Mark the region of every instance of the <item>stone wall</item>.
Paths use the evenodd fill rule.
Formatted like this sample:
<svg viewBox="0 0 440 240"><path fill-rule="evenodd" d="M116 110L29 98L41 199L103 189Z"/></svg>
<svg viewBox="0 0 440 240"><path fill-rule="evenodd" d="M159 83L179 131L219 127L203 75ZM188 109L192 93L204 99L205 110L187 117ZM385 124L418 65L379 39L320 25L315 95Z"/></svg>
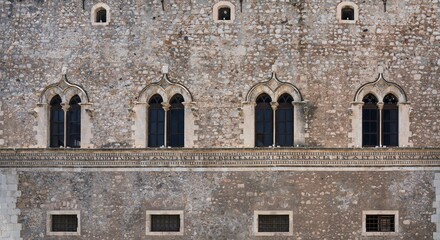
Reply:
<svg viewBox="0 0 440 240"><path fill-rule="evenodd" d="M353 1L359 6L359 19L356 24L341 24L336 17L337 2L329 0L281 1L243 1L242 9L238 0L230 1L237 7L234 23L216 23L212 18L212 7L216 1L165 0L163 11L161 1L109 0L105 2L110 8L111 20L107 26L92 26L90 19L92 6L99 1L85 1L84 9L81 1L4 0L0 2L0 30L3 34L0 48L2 53L1 98L4 115L3 138L8 147L29 147L37 145L36 134L37 119L33 110L37 105L39 96L47 85L60 81L63 67L67 67L67 78L73 83L81 85L88 92L93 108L91 147L134 147L132 109L137 95L148 84L160 79L162 66L169 66L170 79L187 87L193 95L196 106L193 112L196 125L194 147L242 147L243 117L242 104L246 94L254 84L268 80L274 68L280 80L295 84L307 101L305 145L317 147L347 147L350 142L350 106L357 88L378 78L378 66L384 67L384 79L398 84L405 90L412 108L410 116L410 143L417 147L440 146L439 76L440 54L439 6L436 0L418 0L410 1L388 0L385 13L382 1Z"/></svg>
<svg viewBox="0 0 440 240"><path fill-rule="evenodd" d="M79 210L81 215L81 236L74 239L145 239L146 210L184 210L184 237L167 237L167 239L255 239L252 227L254 210L288 210L293 212L293 239L378 239L373 237L362 236L362 210L397 210L399 215L399 229L397 234L386 239L431 239L436 226L431 222L431 216L434 212L432 205L435 198L433 186L434 173L422 171L394 171L374 172L362 170L344 171L260 171L253 169L237 171L167 171L132 170L126 169L100 171L83 169L79 170L35 169L31 171L19 171L19 190L23 194L18 198L17 205L21 210L19 221L23 226L22 237L26 239L53 239L45 234L47 211L58 210ZM272 239L292 239L292 237L280 237Z"/></svg>

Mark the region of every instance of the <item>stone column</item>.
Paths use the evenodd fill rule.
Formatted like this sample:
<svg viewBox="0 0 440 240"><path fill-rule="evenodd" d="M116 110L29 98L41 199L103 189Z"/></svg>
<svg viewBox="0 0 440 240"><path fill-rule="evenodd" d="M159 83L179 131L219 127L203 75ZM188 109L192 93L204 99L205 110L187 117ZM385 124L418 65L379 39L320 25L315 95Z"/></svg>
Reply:
<svg viewBox="0 0 440 240"><path fill-rule="evenodd" d="M79 103L81 110L81 148L92 148L93 146L91 142L92 136L92 132L91 130L93 125L91 120L92 116L92 104L90 103Z"/></svg>
<svg viewBox="0 0 440 240"><path fill-rule="evenodd" d="M147 129L148 117L147 110L149 106L148 103L144 102L135 102L133 109L134 115L134 125L132 131L133 129L134 141L134 147L137 148L146 148L147 146L148 138L147 133Z"/></svg>
<svg viewBox="0 0 440 240"><path fill-rule="evenodd" d="M277 103L279 102L271 102L271 107L273 111L273 129L272 133L273 137L273 141L272 146L276 147L276 111L279 104Z"/></svg>
<svg viewBox="0 0 440 240"><path fill-rule="evenodd" d="M410 104L408 103L398 103L398 110L399 116L398 120L399 128L399 147L409 147L413 145L409 142L410 135L411 137L410 126Z"/></svg>
<svg viewBox="0 0 440 240"><path fill-rule="evenodd" d="M349 132L348 137L352 139L350 145L349 143L349 147L354 147L358 148L362 147L362 108L364 103L362 102L352 102L351 105L351 116L352 124L351 128L352 128L351 132Z"/></svg>
<svg viewBox="0 0 440 240"><path fill-rule="evenodd" d="M61 106L63 110L64 114L64 132L63 137L64 135L63 142L63 147L66 147L67 145L67 112L69 111L70 107L70 105L65 103L61 103Z"/></svg>
<svg viewBox="0 0 440 240"><path fill-rule="evenodd" d="M306 125L304 109L306 106L306 102L304 101L293 101L292 104L294 108L294 137L294 141L293 139L294 146L304 146L305 144L305 125Z"/></svg>
<svg viewBox="0 0 440 240"><path fill-rule="evenodd" d="M240 128L242 129L242 133L241 138L242 138L244 143L244 147L246 147L251 148L255 146L255 118L254 120L255 112L255 107L256 103L254 102L243 102L242 105L243 105L242 109L243 113L243 124L241 124Z"/></svg>
<svg viewBox="0 0 440 240"><path fill-rule="evenodd" d="M383 125L382 123L383 113L383 109L384 103L383 102L379 102L378 104L379 114L379 146L382 147L382 142L383 142L382 138L383 128L382 130Z"/></svg>
<svg viewBox="0 0 440 240"><path fill-rule="evenodd" d="M164 146L166 147L168 146L167 139L167 134L168 117L167 113L169 110L171 105L168 103L162 103L162 104L164 111Z"/></svg>
<svg viewBox="0 0 440 240"><path fill-rule="evenodd" d="M43 103L39 103L41 104L37 104L37 106L35 110L37 114L36 138L37 142L37 148L47 148L49 145L49 127L50 123L49 122L50 108L49 104Z"/></svg>

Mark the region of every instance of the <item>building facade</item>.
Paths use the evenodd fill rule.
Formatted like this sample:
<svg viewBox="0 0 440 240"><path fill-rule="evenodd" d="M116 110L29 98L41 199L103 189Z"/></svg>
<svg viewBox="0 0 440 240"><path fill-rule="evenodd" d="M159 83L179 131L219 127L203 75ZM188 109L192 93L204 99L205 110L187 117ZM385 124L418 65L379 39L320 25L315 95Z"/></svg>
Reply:
<svg viewBox="0 0 440 240"><path fill-rule="evenodd" d="M228 1L188 0L115 0L101 1L3 0L0 4L1 51L0 86L0 199L0 239L440 239L440 216L436 211L440 206L440 28L439 24L440 4L437 0L334 1L330 0L234 0Z"/></svg>

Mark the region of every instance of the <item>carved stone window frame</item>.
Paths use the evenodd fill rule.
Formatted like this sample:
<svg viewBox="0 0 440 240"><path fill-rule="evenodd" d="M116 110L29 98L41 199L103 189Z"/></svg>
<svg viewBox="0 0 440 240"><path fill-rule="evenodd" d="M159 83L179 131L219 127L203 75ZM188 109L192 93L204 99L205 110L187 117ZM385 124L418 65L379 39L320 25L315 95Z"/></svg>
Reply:
<svg viewBox="0 0 440 240"><path fill-rule="evenodd" d="M254 236L293 236L293 211L289 210L256 210L254 211L253 222L253 228L252 226ZM259 215L288 215L289 217L289 232L260 232L258 231L259 227Z"/></svg>
<svg viewBox="0 0 440 240"><path fill-rule="evenodd" d="M148 110L149 106L148 103L153 96L157 94L161 96L163 100L163 105L165 110L169 110L169 102L174 95L179 94L183 96L184 100L183 104L184 106L184 148L189 148L194 147L195 136L194 132L196 128L195 124L195 120L193 112L195 108L195 104L193 101L192 95L188 89L181 84L171 82L168 77L168 74L165 73L159 81L148 85L142 89L135 101L133 109L134 117L133 135L135 148L148 148Z"/></svg>
<svg viewBox="0 0 440 240"><path fill-rule="evenodd" d="M48 148L50 145L50 101L54 96L59 95L62 100L62 105L68 105L70 100L73 96L78 95L81 100L79 104L81 107L81 141L80 148L92 148L93 146L91 142L92 134L92 120L91 122L92 114L92 103L90 103L89 98L85 90L80 86L69 82L66 75L63 75L63 78L59 82L50 85L44 89L40 96L39 101L35 109L37 116L37 124L36 133L37 147L42 148Z"/></svg>
<svg viewBox="0 0 440 240"><path fill-rule="evenodd" d="M397 210L365 210L363 211L362 212L362 235L365 236L394 236L398 235L399 231L399 211ZM394 215L395 228L395 232L367 232L366 229L366 219L367 215Z"/></svg>
<svg viewBox="0 0 440 240"><path fill-rule="evenodd" d="M235 14L236 10L235 9L235 5L228 1L220 1L215 4L212 9L213 12L212 13L213 19L215 23L233 23L235 19ZM230 20L219 20L218 17L218 12L220 8L224 8L222 7L226 7L230 8L231 13Z"/></svg>
<svg viewBox="0 0 440 240"><path fill-rule="evenodd" d="M358 21L359 17L359 9L357 5L355 3L347 1L343 1L337 5L336 17L337 17L339 23L351 24L355 24ZM353 9L354 11L354 20L346 20L342 19L342 9L346 8L344 7L349 7Z"/></svg>
<svg viewBox="0 0 440 240"><path fill-rule="evenodd" d="M410 131L410 113L411 107L409 102L408 102L406 94L402 87L394 83L386 81L380 72L378 77L374 82L366 83L358 89L356 93L350 109L351 115L351 122L352 128L348 135L351 140L348 147L362 147L362 117L363 97L369 94L373 94L379 101L378 105L383 105L383 100L386 95L391 93L398 98L398 129L399 127L398 147L410 147L413 145L409 140L412 134Z"/></svg>
<svg viewBox="0 0 440 240"><path fill-rule="evenodd" d="M109 25L111 17L110 11L110 7L107 4L103 3L98 3L94 5L91 10L91 24L94 26L104 26ZM106 11L106 22L96 22L97 12L101 9L105 9Z"/></svg>
<svg viewBox="0 0 440 240"><path fill-rule="evenodd" d="M277 101L280 96L286 93L292 96L294 100L292 104L294 105L294 133L293 146L305 146L305 127L306 123L305 116L305 110L307 103L303 98L298 88L290 83L280 81L277 77L276 73L272 73L271 78L267 81L259 83L253 86L246 95L246 99L242 104L243 116L244 114L243 123L239 125L243 132L240 137L244 143L244 147L255 147L255 111L256 99L260 94L265 93L269 95L274 103L274 105L277 105ZM276 128L274 125L274 132Z"/></svg>
<svg viewBox="0 0 440 240"><path fill-rule="evenodd" d="M80 211L78 210L52 210L47 212L46 223L46 235L51 236L80 236L81 234L81 224ZM53 232L52 229L52 216L55 215L75 215L77 216L78 224L77 231L75 232Z"/></svg>
<svg viewBox="0 0 440 240"><path fill-rule="evenodd" d="M146 213L146 235L151 236L183 236L184 234L184 211L182 210L147 210ZM176 232L155 232L151 231L151 215L179 215L180 217L180 231Z"/></svg>

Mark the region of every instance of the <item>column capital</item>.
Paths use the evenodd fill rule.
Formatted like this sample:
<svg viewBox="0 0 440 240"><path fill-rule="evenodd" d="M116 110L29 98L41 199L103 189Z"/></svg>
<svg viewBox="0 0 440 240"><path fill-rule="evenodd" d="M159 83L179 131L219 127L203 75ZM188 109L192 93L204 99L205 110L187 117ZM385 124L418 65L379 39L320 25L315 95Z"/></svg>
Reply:
<svg viewBox="0 0 440 240"><path fill-rule="evenodd" d="M272 102L270 103L273 110L275 111L277 108L279 104L277 103L279 102Z"/></svg>
<svg viewBox="0 0 440 240"><path fill-rule="evenodd" d="M168 111L170 109L171 105L168 103L162 103L162 108L163 106L164 111Z"/></svg>

